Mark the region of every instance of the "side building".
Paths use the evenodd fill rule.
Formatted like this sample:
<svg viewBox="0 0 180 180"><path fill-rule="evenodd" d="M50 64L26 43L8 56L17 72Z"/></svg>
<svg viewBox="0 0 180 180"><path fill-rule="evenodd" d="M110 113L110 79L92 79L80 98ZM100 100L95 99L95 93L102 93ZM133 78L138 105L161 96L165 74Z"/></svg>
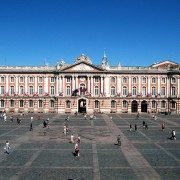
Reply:
<svg viewBox="0 0 180 180"><path fill-rule="evenodd" d="M83 54L76 59L74 63L69 65L62 61L55 66L40 66L38 67L0 66L0 111L26 113L30 112L39 113L73 113L77 112L96 113L175 113L180 113L180 65L171 61L165 61L145 67L128 67L119 65L115 67L109 65L106 55L102 58L101 66L94 65L88 57Z"/></svg>

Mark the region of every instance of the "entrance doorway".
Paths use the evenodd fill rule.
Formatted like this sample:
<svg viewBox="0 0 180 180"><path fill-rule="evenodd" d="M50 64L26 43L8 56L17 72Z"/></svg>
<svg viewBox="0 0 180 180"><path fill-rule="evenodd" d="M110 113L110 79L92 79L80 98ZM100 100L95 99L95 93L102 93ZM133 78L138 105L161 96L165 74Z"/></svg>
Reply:
<svg viewBox="0 0 180 180"><path fill-rule="evenodd" d="M85 99L81 99L79 100L78 101L78 112L81 113L86 113L86 100Z"/></svg>
<svg viewBox="0 0 180 180"><path fill-rule="evenodd" d="M141 112L146 112L147 114L147 100L146 102L145 100L141 102Z"/></svg>
<svg viewBox="0 0 180 180"><path fill-rule="evenodd" d="M132 101L131 106L131 111L132 113L137 112L138 112L138 105L137 101L133 100L135 101Z"/></svg>

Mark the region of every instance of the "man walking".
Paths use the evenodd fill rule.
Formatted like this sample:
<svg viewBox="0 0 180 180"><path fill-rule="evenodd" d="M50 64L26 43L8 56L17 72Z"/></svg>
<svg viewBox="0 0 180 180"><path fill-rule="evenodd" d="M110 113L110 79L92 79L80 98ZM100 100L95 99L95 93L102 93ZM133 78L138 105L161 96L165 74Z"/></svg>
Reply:
<svg viewBox="0 0 180 180"><path fill-rule="evenodd" d="M3 148L7 151L5 153L9 154L10 149L10 145L8 141L6 141L5 148Z"/></svg>
<svg viewBox="0 0 180 180"><path fill-rule="evenodd" d="M31 117L30 122L30 130L28 131L33 131L33 125L32 127L33 117Z"/></svg>

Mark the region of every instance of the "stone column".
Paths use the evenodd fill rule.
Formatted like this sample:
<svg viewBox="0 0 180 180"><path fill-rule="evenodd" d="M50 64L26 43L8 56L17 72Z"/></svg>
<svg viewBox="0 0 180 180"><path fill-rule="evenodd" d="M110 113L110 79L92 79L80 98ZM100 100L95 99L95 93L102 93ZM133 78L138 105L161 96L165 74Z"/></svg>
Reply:
<svg viewBox="0 0 180 180"><path fill-rule="evenodd" d="M101 93L104 94L104 76L102 74L101 79L100 83L101 81Z"/></svg>
<svg viewBox="0 0 180 180"><path fill-rule="evenodd" d="M160 77L158 75L158 86L157 93L160 94Z"/></svg>
<svg viewBox="0 0 180 180"><path fill-rule="evenodd" d="M38 92L37 87L37 77L36 76L34 77L35 85L34 93Z"/></svg>
<svg viewBox="0 0 180 180"><path fill-rule="evenodd" d="M65 94L65 77L66 76L62 75L62 89L63 97Z"/></svg>
<svg viewBox="0 0 180 180"><path fill-rule="evenodd" d="M117 78L117 93L121 93L121 77L119 75Z"/></svg>
<svg viewBox="0 0 180 180"><path fill-rule="evenodd" d="M25 76L25 93L29 92L28 91L27 82L27 76Z"/></svg>
<svg viewBox="0 0 180 180"><path fill-rule="evenodd" d="M90 90L91 92L91 96L95 95L94 94L94 89L93 76L91 76L91 86Z"/></svg>
<svg viewBox="0 0 180 180"><path fill-rule="evenodd" d="M75 89L75 84L74 75L72 75L72 83L71 81L72 93Z"/></svg>
<svg viewBox="0 0 180 180"><path fill-rule="evenodd" d="M148 92L147 90L148 94L151 94L150 83L151 80L149 76L148 79Z"/></svg>
<svg viewBox="0 0 180 180"><path fill-rule="evenodd" d="M88 76L87 75L88 88L88 92L89 94L91 90L90 87L90 78L92 77Z"/></svg>
<svg viewBox="0 0 180 180"><path fill-rule="evenodd" d="M167 92L167 97L169 97L170 93L170 88L169 90L170 86L170 78L168 76L166 80L167 80L166 86Z"/></svg>
<svg viewBox="0 0 180 180"><path fill-rule="evenodd" d="M15 79L15 92L18 93L19 93L18 88L18 76L16 76Z"/></svg>
<svg viewBox="0 0 180 180"><path fill-rule="evenodd" d="M109 76L106 76L105 79L105 93L108 98L110 95L110 87L109 89L110 85L109 80Z"/></svg>
<svg viewBox="0 0 180 180"><path fill-rule="evenodd" d="M59 76L56 76L55 81L56 79L56 96L60 95L59 94Z"/></svg>
<svg viewBox="0 0 180 180"><path fill-rule="evenodd" d="M128 90L130 94L132 92L132 88L131 85L132 87L131 83L132 85L131 80L132 79L130 75L129 78L129 86Z"/></svg>
<svg viewBox="0 0 180 180"><path fill-rule="evenodd" d="M177 97L180 97L180 77L178 77L178 84Z"/></svg>
<svg viewBox="0 0 180 180"><path fill-rule="evenodd" d="M141 93L141 88L142 90L141 85L141 76L139 77L138 88L138 93Z"/></svg>
<svg viewBox="0 0 180 180"><path fill-rule="evenodd" d="M7 77L6 75L5 80L6 87L5 90L6 88L5 93L8 93L9 92L8 83L8 79L9 81L8 76Z"/></svg>
<svg viewBox="0 0 180 180"><path fill-rule="evenodd" d="M44 84L45 88L44 86L45 92L46 93L48 93L48 78L49 77L45 76L45 80Z"/></svg>

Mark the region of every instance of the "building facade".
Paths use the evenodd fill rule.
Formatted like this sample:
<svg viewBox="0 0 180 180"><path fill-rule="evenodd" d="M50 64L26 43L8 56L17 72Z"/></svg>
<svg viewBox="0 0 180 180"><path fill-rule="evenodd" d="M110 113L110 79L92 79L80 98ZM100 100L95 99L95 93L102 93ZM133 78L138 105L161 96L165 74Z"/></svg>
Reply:
<svg viewBox="0 0 180 180"><path fill-rule="evenodd" d="M146 67L127 67L119 65L115 67L109 66L106 54L102 59L101 66L94 65L88 57L83 54L77 58L74 63L69 65L62 61L55 66L44 66L34 67L0 66L0 111L28 113L28 112L43 113L73 113L77 112L96 113L150 113L180 113L180 65L171 61L166 61Z"/></svg>

